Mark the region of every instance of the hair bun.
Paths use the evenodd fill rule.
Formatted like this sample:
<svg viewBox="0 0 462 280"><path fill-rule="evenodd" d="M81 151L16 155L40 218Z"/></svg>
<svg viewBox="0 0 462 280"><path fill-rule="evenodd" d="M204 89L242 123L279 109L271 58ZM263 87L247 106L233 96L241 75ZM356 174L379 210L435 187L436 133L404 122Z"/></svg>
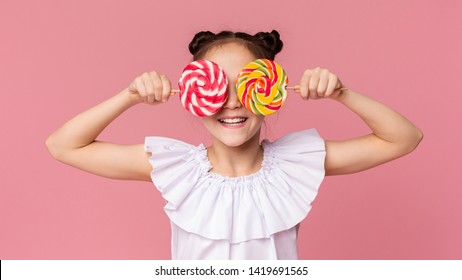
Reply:
<svg viewBox="0 0 462 280"><path fill-rule="evenodd" d="M201 31L195 35L193 39L190 43L188 47L190 52L193 56L205 45L215 40L216 35L213 33L209 31Z"/></svg>
<svg viewBox="0 0 462 280"><path fill-rule="evenodd" d="M259 32L254 35L242 32L222 31L218 33L214 33L210 31L202 31L196 34L188 46L190 52L193 56L193 60L203 59L208 50L209 50L215 46L219 46L231 42L236 42L241 43L257 58L264 58L274 60L276 55L283 49L283 43L280 38L279 34L275 29L270 32Z"/></svg>
<svg viewBox="0 0 462 280"><path fill-rule="evenodd" d="M259 32L256 34L254 36L261 40L261 41L265 48L271 52L273 56L273 57L281 51L283 47L283 43L278 32L275 30L270 31L272 32Z"/></svg>

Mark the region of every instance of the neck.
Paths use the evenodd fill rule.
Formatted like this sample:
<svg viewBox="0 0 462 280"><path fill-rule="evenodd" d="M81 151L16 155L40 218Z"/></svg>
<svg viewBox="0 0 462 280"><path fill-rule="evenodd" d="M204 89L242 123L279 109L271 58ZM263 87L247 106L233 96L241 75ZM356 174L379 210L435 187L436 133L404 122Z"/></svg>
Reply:
<svg viewBox="0 0 462 280"><path fill-rule="evenodd" d="M211 172L230 177L236 177L249 175L260 170L263 159L263 150L259 142L259 132L254 137L242 145L241 146L233 147L228 146L217 140L213 139L213 143L211 147L208 148L208 157L213 167Z"/></svg>

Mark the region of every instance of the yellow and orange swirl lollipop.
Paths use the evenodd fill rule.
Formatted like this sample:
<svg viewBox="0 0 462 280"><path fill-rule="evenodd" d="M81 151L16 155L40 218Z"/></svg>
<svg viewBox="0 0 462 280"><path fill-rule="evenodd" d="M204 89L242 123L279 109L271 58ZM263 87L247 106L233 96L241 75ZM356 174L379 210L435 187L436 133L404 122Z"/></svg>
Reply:
<svg viewBox="0 0 462 280"><path fill-rule="evenodd" d="M288 78L286 73L281 66L272 60L264 59L258 59L246 65L239 74L236 87L239 100L247 109L257 115L270 115L275 113L284 103L287 97L287 92Z"/></svg>

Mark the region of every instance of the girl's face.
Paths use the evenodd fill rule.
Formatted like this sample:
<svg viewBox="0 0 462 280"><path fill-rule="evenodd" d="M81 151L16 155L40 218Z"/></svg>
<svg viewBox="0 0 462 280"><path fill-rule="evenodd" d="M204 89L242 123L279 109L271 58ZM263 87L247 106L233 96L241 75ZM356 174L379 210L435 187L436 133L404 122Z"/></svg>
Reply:
<svg viewBox="0 0 462 280"><path fill-rule="evenodd" d="M227 76L228 82L228 98L222 109L214 115L202 117L202 122L211 134L214 141L219 141L224 144L231 147L237 147L257 138L257 144L260 134L261 126L264 120L264 116L257 116L250 112L242 105L238 99L236 89L236 84L238 75L244 66L257 58L243 45L235 42L231 42L220 46L215 47L208 51L203 58L216 63L222 67Z"/></svg>

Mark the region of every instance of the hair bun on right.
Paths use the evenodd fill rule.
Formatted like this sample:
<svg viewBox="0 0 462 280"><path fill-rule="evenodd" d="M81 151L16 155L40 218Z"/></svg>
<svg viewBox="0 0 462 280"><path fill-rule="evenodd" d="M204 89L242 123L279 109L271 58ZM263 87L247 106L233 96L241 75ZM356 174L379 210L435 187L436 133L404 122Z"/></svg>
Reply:
<svg viewBox="0 0 462 280"><path fill-rule="evenodd" d="M278 53L282 50L283 46L283 43L278 32L279 31L273 30L270 32L259 32L253 36L261 40L265 48L272 52L274 57Z"/></svg>

